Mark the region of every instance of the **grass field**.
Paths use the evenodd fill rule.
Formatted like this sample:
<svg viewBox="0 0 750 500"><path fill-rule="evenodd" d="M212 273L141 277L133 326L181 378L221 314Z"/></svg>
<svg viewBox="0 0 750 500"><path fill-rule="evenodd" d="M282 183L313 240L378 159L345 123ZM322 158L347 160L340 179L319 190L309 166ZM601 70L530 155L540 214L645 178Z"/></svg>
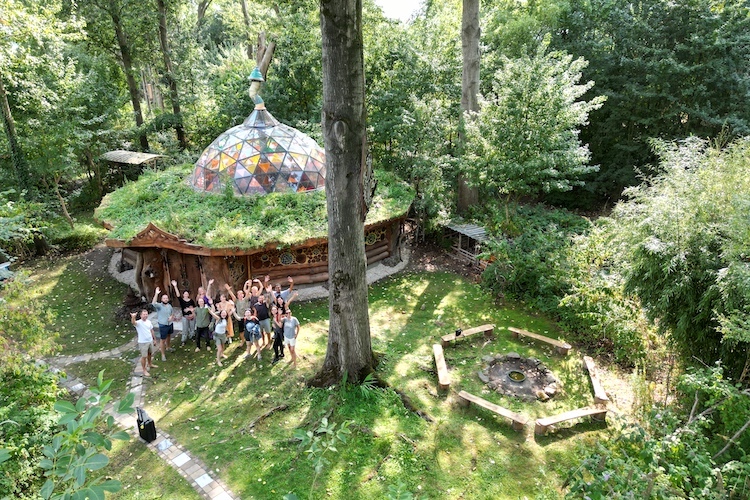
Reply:
<svg viewBox="0 0 750 500"><path fill-rule="evenodd" d="M97 248L85 254L37 260L22 269L30 274L29 294L33 297L43 297L47 306L55 315L53 329L59 333L60 355L74 355L100 351L120 346L133 338L132 326L128 320L118 319L115 313L121 306L128 287L112 278L107 272L108 257L111 253L110 249Z"/></svg>
<svg viewBox="0 0 750 500"><path fill-rule="evenodd" d="M564 478L560 476L582 445L607 435L604 423L579 423L543 438L533 437L533 423L525 433L515 433L506 421L482 409L457 407L454 394L462 388L534 418L588 405L593 400L576 354L564 359L537 345L512 340L504 327L515 325L555 337L559 335L548 321L512 309L495 307L478 286L450 273L401 274L371 288L370 318L374 350L381 355L379 374L434 420L429 422L405 408L395 391L356 387L309 389L305 382L322 362L327 342L327 306L325 300L297 305L294 313L302 323L299 340L300 366L296 371L285 363L270 365L271 352L264 350L262 362L244 359L236 342L228 351L229 358L220 369L212 353L194 353L192 346L179 350L157 368L147 389L146 406L157 422L209 465L242 498L278 498L292 490L300 497L384 499L397 486L421 498L516 498L557 495ZM566 390L548 403L524 403L489 392L476 377L483 355L513 351L539 358L560 377ZM316 480L312 464L293 438L294 429L314 430L324 417L336 423L351 422L352 437L329 456L330 463ZM447 396L437 393L431 347L443 333L489 322L497 324L495 339L469 338L445 350L454 388ZM283 405L287 406L250 426L272 409Z"/></svg>
<svg viewBox="0 0 750 500"><path fill-rule="evenodd" d="M179 349L152 371L153 378L147 382L145 407L161 427L203 461L242 499L279 498L292 491L302 498L390 498L398 491L411 493L417 498L558 498L567 470L585 446L608 435L605 423L574 422L541 439L533 435L533 419L590 404L592 397L577 352L563 358L540 344L513 340L505 328L512 325L554 337L561 335L549 321L509 306L496 306L479 286L453 274L440 272L403 273L372 286L369 293L372 344L380 360L378 375L433 420L429 422L405 407L396 391L348 386L323 389L308 388L305 383L322 363L327 343L327 304L325 300L296 304L294 312L302 324L298 347L300 367L295 371L285 361L271 366L272 350L263 350L263 361L245 360L238 342L231 344L223 368L216 365L214 351L195 353L192 344ZM135 335L129 322L115 320L114 311L119 307L126 288L92 267L98 255L85 255L38 263L31 269L35 279L31 292L43 296L56 313L64 354L76 354L117 347ZM542 360L563 383L563 392L548 402L526 403L489 391L477 377L483 355L512 352ZM194 494L187 482L136 441L114 448L108 473L127 486L116 498L161 498L168 483L171 498L190 498ZM339 425L348 421L353 432L347 442L325 456L329 462L317 476L312 463L294 438L295 430L315 430L324 417ZM494 337L472 336L444 349L453 382L447 394L438 392L431 347L441 335L485 323L496 324ZM107 378L114 378L113 391L120 396L130 375L132 352L115 359L70 365L66 370L92 384L101 368ZM507 421L483 409L458 407L455 394L463 389L532 418L524 433L514 432Z"/></svg>

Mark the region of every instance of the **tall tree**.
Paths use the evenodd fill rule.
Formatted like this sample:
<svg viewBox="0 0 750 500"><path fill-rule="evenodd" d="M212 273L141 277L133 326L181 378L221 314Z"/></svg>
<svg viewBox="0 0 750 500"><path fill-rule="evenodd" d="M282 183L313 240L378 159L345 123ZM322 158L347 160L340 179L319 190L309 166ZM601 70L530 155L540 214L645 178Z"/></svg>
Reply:
<svg viewBox="0 0 750 500"><path fill-rule="evenodd" d="M9 104L6 90L4 85L2 72L0 70L0 107L2 107L3 123L6 136L8 140L11 158L17 180L17 184L21 193L29 193L31 188L31 181L28 166L17 136L15 124Z"/></svg>
<svg viewBox="0 0 750 500"><path fill-rule="evenodd" d="M329 242L328 247L329 269L329 310L330 318L328 344L324 364L311 383L321 386L338 382L346 375L351 382L360 382L373 371L375 362L371 345L368 308L364 235L364 222L372 193L370 185L371 173L366 160L366 131L362 21L362 0L320 0L323 65L323 102L322 123L326 153L327 169L326 182Z"/></svg>
<svg viewBox="0 0 750 500"><path fill-rule="evenodd" d="M588 165L589 149L580 143L578 136L579 128L587 122L589 113L603 105L604 97L596 97L589 101L578 101L595 83L578 84L585 61L557 51L548 51L549 36L546 41L538 47L535 55L513 59L503 58L503 68L495 74L492 95L483 100L476 119L467 121L468 151L467 165L474 184L484 186L494 194L504 195L512 199L520 196L565 191L582 184L581 178L587 173L595 171L596 167Z"/></svg>
<svg viewBox="0 0 750 500"><path fill-rule="evenodd" d="M745 0L718 2L711 0L672 1L668 0L571 0L552 39L552 46L588 60L590 65L584 70L584 79L596 81L596 93L608 96L607 105L592 116L590 124L582 129L581 138L590 145L594 162L603 166L595 178L597 191L608 196L619 197L623 186L638 184L638 171L648 164L657 164L657 159L648 145L652 138L671 140L691 136L714 137L724 130L732 137L747 135L750 131L750 81L747 70L750 60L750 10Z"/></svg>
<svg viewBox="0 0 750 500"><path fill-rule="evenodd" d="M177 83L172 67L171 56L169 46L167 26L167 9L165 0L157 0L159 25L159 39L165 67L165 78L168 84L170 92L170 98L175 118L175 130L181 151L187 149L187 140L183 124Z"/></svg>
<svg viewBox="0 0 750 500"><path fill-rule="evenodd" d="M124 16L127 11L128 3L117 0L108 1L102 0L89 0L78 4L83 7L89 4L111 21L111 26L114 31L117 48L117 54L125 76L132 106L135 123L138 129L138 137L141 150L146 151L150 149L147 135L143 128L144 122L140 98L140 90L136 78L136 70L133 59L133 48L126 31L126 24ZM96 23L94 12L85 12L84 15L87 20L87 24ZM98 28L89 26L92 31Z"/></svg>
<svg viewBox="0 0 750 500"><path fill-rule="evenodd" d="M462 87L461 106L462 120L466 119L468 112L477 112L479 108L480 56L479 44L480 40L479 7L479 0L463 0L461 37L462 41ZM465 175L461 174L458 180L458 211L464 211L478 202L478 189L470 185ZM460 127L461 134L459 140L463 144L463 127Z"/></svg>

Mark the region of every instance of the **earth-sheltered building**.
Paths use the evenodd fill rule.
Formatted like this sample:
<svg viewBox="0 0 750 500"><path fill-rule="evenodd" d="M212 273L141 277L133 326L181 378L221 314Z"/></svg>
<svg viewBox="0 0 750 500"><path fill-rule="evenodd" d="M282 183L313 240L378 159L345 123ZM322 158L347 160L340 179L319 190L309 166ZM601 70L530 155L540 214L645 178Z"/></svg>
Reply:
<svg viewBox="0 0 750 500"><path fill-rule="evenodd" d="M186 167L150 172L105 197L95 215L112 231L106 245L123 249L123 258L134 266L141 295L150 299L156 287L171 291L170 280L177 280L180 290L188 289L194 295L198 286L206 287L209 279L215 279L213 291L222 291L226 283L238 290L247 279L269 275L273 283L285 281L291 275L297 284L319 283L328 281L327 217L325 203L325 153L309 136L276 120L256 94L254 111L243 123L224 132L204 150L189 175ZM368 265L387 259L399 261L402 227L413 197L413 191L390 174L376 171L378 186L365 223L366 254Z"/></svg>

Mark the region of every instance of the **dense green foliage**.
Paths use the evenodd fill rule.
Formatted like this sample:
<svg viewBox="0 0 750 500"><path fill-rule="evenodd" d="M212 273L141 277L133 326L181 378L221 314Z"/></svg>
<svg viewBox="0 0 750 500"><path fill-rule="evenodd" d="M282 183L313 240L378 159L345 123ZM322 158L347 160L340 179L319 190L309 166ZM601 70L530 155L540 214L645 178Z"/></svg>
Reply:
<svg viewBox="0 0 750 500"><path fill-rule="evenodd" d="M5 286L0 301L0 376L4 382L0 386L0 448L9 451L11 460L0 463L0 491L15 498L36 498L34 493L41 486L38 463L42 455L42 447L48 443L55 430L55 417L52 409L55 399L59 396L56 378L30 361L55 351L56 334L47 327L53 319L40 300L28 295L28 276L24 273L19 273L16 278Z"/></svg>
<svg viewBox="0 0 750 500"><path fill-rule="evenodd" d="M509 222L502 213L491 214L491 224L497 228L495 236L489 243L487 250L494 260L483 274L483 281L498 296L521 302L560 321L568 333L567 338L625 366L632 366L645 359L649 327L638 302L624 292L623 280L612 267L616 252L598 224L594 225L583 217L563 210L554 210L538 206L522 206L513 212Z"/></svg>
<svg viewBox="0 0 750 500"><path fill-rule="evenodd" d="M42 214L42 204L22 200L12 201L11 196L14 191L0 193L0 259L6 261L12 257L24 257L28 255L35 236L39 236L43 227Z"/></svg>
<svg viewBox="0 0 750 500"><path fill-rule="evenodd" d="M679 144L657 144L656 149L662 159L658 173L645 184L627 191L628 199L617 205L607 225L607 232L614 248L619 248L620 271L624 277L626 290L639 298L647 313L687 357L694 356L709 364L721 358L731 374L738 375L747 358L750 339L747 320L747 308L750 304L750 270L747 259L750 236L747 223L750 218L750 141L742 140L722 149L710 147L703 141L692 139Z"/></svg>
<svg viewBox="0 0 750 500"><path fill-rule="evenodd" d="M0 386L0 449L5 449L9 451L11 459L0 464L0 493L17 498L35 498L42 484L38 463L42 456L42 447L50 442L55 431L57 418L53 410L54 403L59 394L56 377L48 373L42 368L29 363L10 365L1 364L0 372L3 382Z"/></svg>
<svg viewBox="0 0 750 500"><path fill-rule="evenodd" d="M480 110L466 119L467 136L465 169L472 183L491 196L520 196L565 191L583 185L582 178L598 168L588 165L589 149L578 140L578 128L587 123L589 113L601 107L605 99L597 96L589 101L578 100L594 85L592 81L580 85L581 72L587 63L581 58L575 60L568 54L548 50L549 38L545 38L533 55L512 59L503 56L500 68L493 76L491 89L480 102Z"/></svg>
<svg viewBox="0 0 750 500"><path fill-rule="evenodd" d="M554 34L552 45L590 62L582 77L596 82L595 95L607 95L607 104L591 116L590 124L582 129L581 140L590 145L593 161L602 166L599 174L588 179L599 194L617 198L622 187L638 183L637 172L642 167L657 160L648 147L652 137L667 140L682 139L690 135L706 138L718 136L722 131L731 138L750 133L750 81L746 69L750 60L750 20L747 3L741 0L718 2L711 0L695 0L680 2L665 0L647 0L635 3L624 0L573 0L565 4L554 24L546 26Z"/></svg>
<svg viewBox="0 0 750 500"><path fill-rule="evenodd" d="M291 245L316 237L324 237L327 233L327 218L324 191L305 193L274 193L263 196L235 196L231 191L224 195L200 193L187 184L186 179L192 172L188 165L163 171L155 171L145 174L136 182L128 184L106 197L96 212L96 217L114 226L111 237L129 241L151 221L160 228L196 244L214 248L236 247L245 249L260 248L272 242L282 245ZM391 173L377 172L378 187L366 220L367 225L406 215L413 198L413 191Z"/></svg>
<svg viewBox="0 0 750 500"><path fill-rule="evenodd" d="M687 404L682 408L676 407L666 408L657 406L648 410L644 424L622 423L615 438L598 444L590 455L572 470L568 498L614 499L629 498L653 498L657 499L678 498L705 499L747 498L750 472L750 460L746 452L750 439L746 436L724 448L727 438L737 439L737 432L743 424L750 422L750 399L722 375L721 367L692 371L682 377L678 387Z"/></svg>
<svg viewBox="0 0 750 500"><path fill-rule="evenodd" d="M54 408L60 415L57 421L58 431L43 448L44 458L39 463L39 467L44 470L44 476L47 478L40 491L40 495L46 500L66 500L70 498L92 498L103 499L106 492L118 492L121 488L121 482L101 475L92 478L90 472L102 470L109 462L109 458L102 452L112 450L112 440L129 440L130 436L126 431L117 429L113 415L103 415L104 408L112 401L109 390L113 380L103 380L103 369L98 375L95 385L88 388L93 395L87 398L82 397L74 404L66 400L55 401ZM133 413L134 394L130 393L111 407L118 413Z"/></svg>

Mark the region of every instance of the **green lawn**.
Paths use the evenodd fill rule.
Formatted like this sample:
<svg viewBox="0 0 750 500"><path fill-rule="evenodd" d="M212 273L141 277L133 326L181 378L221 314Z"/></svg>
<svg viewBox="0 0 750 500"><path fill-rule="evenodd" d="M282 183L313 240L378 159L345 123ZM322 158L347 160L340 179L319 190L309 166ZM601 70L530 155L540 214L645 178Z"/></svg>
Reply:
<svg viewBox="0 0 750 500"><path fill-rule="evenodd" d="M127 442L115 441L110 456L111 462L103 471L104 475L110 476L121 481L123 487L118 493L106 495L109 500L197 500L201 498L186 480L154 453L144 446L139 440L131 440Z"/></svg>
<svg viewBox="0 0 750 500"><path fill-rule="evenodd" d="M128 320L116 318L115 313L121 306L128 287L112 278L107 272L106 264L111 250L99 248L88 253L72 256L38 259L23 268L30 276L29 294L33 297L43 296L47 305L56 316L52 329L60 334L58 341L61 348L60 355L76 355L114 348L134 339L134 330Z"/></svg>
<svg viewBox="0 0 750 500"><path fill-rule="evenodd" d="M564 479L558 473L567 469L580 445L607 436L605 424L580 423L543 438L533 438L533 421L526 434L513 432L506 421L482 409L457 407L454 393L463 388L534 418L572 409L593 401L576 353L565 359L536 344L513 341L503 327L514 325L556 337L558 333L548 321L510 308L496 307L479 286L447 273L402 274L372 287L370 293L373 348L382 355L379 371L382 377L409 397L417 407L435 419L431 424L405 408L394 391L364 391L359 388L309 389L304 384L322 362L326 347L327 307L324 301L296 305L295 314L303 324L299 339L300 367L296 372L285 363L270 366L271 353L265 350L263 363L243 359L236 344L231 345L223 369L215 365L213 353L194 353L192 347L179 350L152 372L154 376L147 389L146 408L164 428L219 474L231 489L243 498L278 498L290 491L307 498L313 481L313 466L292 438L295 428L311 430L325 415L335 422L352 421L353 432L350 441L330 456L331 463L318 478L311 498L385 498L389 487L401 483L419 498L521 498L556 494ZM524 403L486 391L476 376L483 355L514 351L541 359L564 383L564 393L545 403ZM431 347L442 334L488 322L498 325L493 341L471 337L445 350L453 381L451 394L437 393ZM275 412L249 429L252 421L283 403L289 408Z"/></svg>
<svg viewBox="0 0 750 500"><path fill-rule="evenodd" d="M327 304L325 300L296 304L294 313L301 321L298 370L283 362L271 367L271 349L263 351L264 361L244 360L238 342L231 345L223 368L216 367L214 351L195 353L192 344L179 349L152 371L153 378L147 382L145 407L161 427L210 467L242 499L280 498L292 490L301 498L345 498L382 499L398 485L420 498L559 498L564 475L584 446L609 435L604 423L575 422L544 438L533 437L533 419L590 404L592 397L576 351L563 358L537 343L512 340L505 327L516 326L555 337L561 336L552 323L511 306L497 306L480 287L454 274L421 272L398 275L370 287L370 319L373 347L380 357L379 374L384 380L410 398L414 405L433 419L430 423L406 408L393 390L348 388L310 389L305 383L322 363L327 343ZM85 255L35 263L30 269L34 278L32 293L44 296L55 312L65 355L116 347L133 338L132 325L114 317L127 288L105 275ZM564 391L549 402L525 403L488 391L477 377L483 355L511 352L539 358L563 381ZM157 498L169 492L172 499L195 496L187 483L136 440L115 448L108 474L120 479L126 487L117 498ZM324 416L337 423L351 422L352 436L327 458L331 461L316 480L311 461L293 438L295 429L313 430ZM453 383L448 394L438 393L431 348L441 335L485 323L496 324L495 336L489 341L481 336L469 337L444 350ZM118 397L130 376L132 352L115 359L70 365L67 370L90 384L103 367ZM514 432L506 420L482 409L458 407L455 395L461 388L532 418L525 433ZM262 418L251 428L254 421L280 405L287 407Z"/></svg>
<svg viewBox="0 0 750 500"><path fill-rule="evenodd" d="M89 387L95 386L98 374L101 370L105 370L104 378L113 380L110 389L110 393L113 398L117 400L122 398L127 394L126 389L131 377L134 365L132 360L140 354L134 350L125 354L119 358L109 359L93 360L83 363L77 363L66 366L65 370L69 376L75 376L82 380Z"/></svg>

